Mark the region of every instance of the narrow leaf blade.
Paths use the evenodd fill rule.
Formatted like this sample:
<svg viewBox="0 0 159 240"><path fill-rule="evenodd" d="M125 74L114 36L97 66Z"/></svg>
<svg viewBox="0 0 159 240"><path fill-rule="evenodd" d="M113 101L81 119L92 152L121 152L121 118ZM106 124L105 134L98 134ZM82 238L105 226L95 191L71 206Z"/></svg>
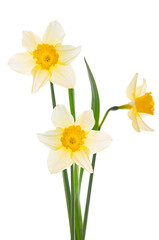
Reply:
<svg viewBox="0 0 159 240"><path fill-rule="evenodd" d="M90 82L91 88L92 97L91 108L93 111L94 112L95 124L93 128L95 130L99 129L98 128L99 121L100 109L100 102L99 95L96 83L94 77L90 68L85 58L84 59L88 73L89 78Z"/></svg>

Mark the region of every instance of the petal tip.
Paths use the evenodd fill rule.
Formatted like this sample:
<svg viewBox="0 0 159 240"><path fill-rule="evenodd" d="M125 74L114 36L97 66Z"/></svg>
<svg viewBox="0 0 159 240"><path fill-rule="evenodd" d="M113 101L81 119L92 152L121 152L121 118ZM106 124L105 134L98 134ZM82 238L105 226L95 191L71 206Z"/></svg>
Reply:
<svg viewBox="0 0 159 240"><path fill-rule="evenodd" d="M11 56L8 61L7 64L8 66L12 68L11 66L13 61L13 59L16 54L12 56Z"/></svg>
<svg viewBox="0 0 159 240"><path fill-rule="evenodd" d="M137 128L136 126L136 129L133 125L134 130L139 133L141 132L140 128L139 127Z"/></svg>
<svg viewBox="0 0 159 240"><path fill-rule="evenodd" d="M149 130L152 132L155 132L155 130L153 129Z"/></svg>
<svg viewBox="0 0 159 240"><path fill-rule="evenodd" d="M34 94L38 91L33 87L32 87L31 92L33 94Z"/></svg>
<svg viewBox="0 0 159 240"><path fill-rule="evenodd" d="M27 31L22 31L22 36L23 36L29 32Z"/></svg>
<svg viewBox="0 0 159 240"><path fill-rule="evenodd" d="M41 142L41 138L40 140L42 134L38 133L37 134L36 133L37 137Z"/></svg>
<svg viewBox="0 0 159 240"><path fill-rule="evenodd" d="M94 173L93 166L90 171L91 175L92 174Z"/></svg>
<svg viewBox="0 0 159 240"><path fill-rule="evenodd" d="M48 169L50 174L51 174L51 175L55 173L49 169Z"/></svg>
<svg viewBox="0 0 159 240"><path fill-rule="evenodd" d="M29 33L29 31L22 31L22 44L24 44L24 40L27 36Z"/></svg>
<svg viewBox="0 0 159 240"><path fill-rule="evenodd" d="M10 68L10 58L7 63L7 64Z"/></svg>
<svg viewBox="0 0 159 240"><path fill-rule="evenodd" d="M111 142L112 144L113 139L112 136L111 138L109 134L109 141L110 141L108 146L110 146Z"/></svg>
<svg viewBox="0 0 159 240"><path fill-rule="evenodd" d="M78 50L78 54L81 52L82 48L82 46L78 46L77 48Z"/></svg>
<svg viewBox="0 0 159 240"><path fill-rule="evenodd" d="M54 169L51 169L48 165L48 170L51 175L54 174L56 173L52 170Z"/></svg>
<svg viewBox="0 0 159 240"><path fill-rule="evenodd" d="M49 23L54 24L61 24L56 20L52 21Z"/></svg>

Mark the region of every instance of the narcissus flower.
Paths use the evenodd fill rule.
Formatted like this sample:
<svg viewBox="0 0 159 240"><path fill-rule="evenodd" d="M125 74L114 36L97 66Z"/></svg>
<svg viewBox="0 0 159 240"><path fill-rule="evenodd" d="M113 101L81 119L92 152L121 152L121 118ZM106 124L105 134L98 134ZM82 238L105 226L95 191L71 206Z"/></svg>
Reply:
<svg viewBox="0 0 159 240"><path fill-rule="evenodd" d="M34 93L36 92L49 81L60 85L67 88L73 88L75 84L75 74L70 64L74 59L80 52L81 48L79 47L74 47L70 45L61 45L64 38L64 31L61 25L56 21L54 21L49 24L45 32L42 40L32 32L26 32L28 31L23 32L22 39L22 43L27 52L14 55L9 61L8 65L9 64L12 69L18 72L25 74L33 74L33 79L32 92Z"/></svg>
<svg viewBox="0 0 159 240"><path fill-rule="evenodd" d="M146 86L146 81L144 78L141 86L136 87L138 75L137 72L129 85L127 89L127 96L131 101L128 105L124 105L131 110L128 113L129 118L132 120L132 125L136 131L140 132L140 129L148 131L154 131L149 127L148 127L144 121L143 122L142 117L148 114L153 115L154 113L154 103L153 98L151 94L153 93L149 92L146 92L147 87Z"/></svg>
<svg viewBox="0 0 159 240"><path fill-rule="evenodd" d="M38 134L38 139L51 149L48 158L48 166L50 173L56 173L65 169L75 163L86 170L91 173L93 172L92 166L89 157L89 155L100 151L109 146L111 142L111 137L106 133L102 131L97 131L91 130L93 127L95 122L92 110L86 111L79 116L75 123L72 116L65 107L64 105L57 105L53 111L52 117L52 121L57 130L53 130L43 133L45 134Z"/></svg>

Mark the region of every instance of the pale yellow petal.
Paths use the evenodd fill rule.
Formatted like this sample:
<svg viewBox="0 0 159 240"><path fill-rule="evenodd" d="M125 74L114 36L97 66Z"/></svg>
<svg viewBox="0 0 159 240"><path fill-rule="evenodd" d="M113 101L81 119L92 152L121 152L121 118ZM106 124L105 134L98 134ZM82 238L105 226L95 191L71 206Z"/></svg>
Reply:
<svg viewBox="0 0 159 240"><path fill-rule="evenodd" d="M63 40L65 35L63 28L59 22L55 21L54 22L50 22L45 32L43 37L43 41L46 43L51 44L55 46L58 43L62 43Z"/></svg>
<svg viewBox="0 0 159 240"><path fill-rule="evenodd" d="M50 151L48 158L48 168L51 174L54 174L64 170L65 169L73 164L73 162L70 156L71 154L72 153L68 150L64 148L62 148L60 149L55 151L53 150Z"/></svg>
<svg viewBox="0 0 159 240"><path fill-rule="evenodd" d="M81 47L76 47L68 45L63 45L60 44L56 45L56 50L59 56L59 57L58 61L63 64L66 65L70 64L77 56L80 52L81 51Z"/></svg>
<svg viewBox="0 0 159 240"><path fill-rule="evenodd" d="M91 130L88 134L87 136L86 134L86 139L84 141L84 145L88 148L90 149L91 153L93 153L93 154L98 152L104 149L110 145L112 141L112 138L106 133L102 131L97 131Z"/></svg>
<svg viewBox="0 0 159 240"><path fill-rule="evenodd" d="M129 118L132 120L132 125L134 129L138 132L140 132L140 130L136 116L135 112L132 110L131 109L128 113Z"/></svg>
<svg viewBox="0 0 159 240"><path fill-rule="evenodd" d="M39 140L47 146L53 150L56 150L62 145L60 140L62 135L62 129L61 129L57 128L59 129L53 130L48 131L43 134L37 134Z"/></svg>
<svg viewBox="0 0 159 240"><path fill-rule="evenodd" d="M77 119L75 125L80 125L83 130L87 132L91 130L93 127L95 123L93 112L92 110L90 110L83 112Z"/></svg>
<svg viewBox="0 0 159 240"><path fill-rule="evenodd" d="M52 115L52 117L51 118L53 123L56 128L60 127L61 128L63 129L70 126L74 124L74 120L72 115L69 112L64 105L57 105L54 109Z"/></svg>
<svg viewBox="0 0 159 240"><path fill-rule="evenodd" d="M27 74L31 74L32 69L35 67L36 63L35 59L33 59L32 55L28 53L19 53L14 55L9 59L8 64L11 68L12 69L20 73Z"/></svg>
<svg viewBox="0 0 159 240"><path fill-rule="evenodd" d="M145 94L147 89L146 81L144 78L143 81L142 85L137 87L136 90L136 97L139 97Z"/></svg>
<svg viewBox="0 0 159 240"><path fill-rule="evenodd" d="M32 52L36 49L38 44L42 44L42 42L39 37L34 34L33 32L29 31L23 31L22 36L22 42L23 46L28 52Z"/></svg>
<svg viewBox="0 0 159 240"><path fill-rule="evenodd" d="M146 113L145 113L139 113L140 117L144 118L145 117L150 115Z"/></svg>
<svg viewBox="0 0 159 240"><path fill-rule="evenodd" d="M89 158L90 151L86 148L82 148L81 150L73 152L72 158L73 162L74 162L79 165L79 166L83 168L90 173L93 173L93 169Z"/></svg>
<svg viewBox="0 0 159 240"><path fill-rule="evenodd" d="M137 121L140 129L147 131L155 131L149 127L148 126L142 119L138 113L137 117Z"/></svg>
<svg viewBox="0 0 159 240"><path fill-rule="evenodd" d="M55 83L62 86L66 88L74 88L76 80L75 74L73 69L70 65L64 66L66 65L56 64L52 69L52 73L51 82L54 83Z"/></svg>
<svg viewBox="0 0 159 240"><path fill-rule="evenodd" d="M133 100L135 96L136 90L136 86L138 75L137 73L136 73L129 85L126 92L127 96L130 100Z"/></svg>
<svg viewBox="0 0 159 240"><path fill-rule="evenodd" d="M40 67L35 67L32 71L33 78L32 93L35 93L43 86L49 81L50 81L50 75L49 71L38 68Z"/></svg>

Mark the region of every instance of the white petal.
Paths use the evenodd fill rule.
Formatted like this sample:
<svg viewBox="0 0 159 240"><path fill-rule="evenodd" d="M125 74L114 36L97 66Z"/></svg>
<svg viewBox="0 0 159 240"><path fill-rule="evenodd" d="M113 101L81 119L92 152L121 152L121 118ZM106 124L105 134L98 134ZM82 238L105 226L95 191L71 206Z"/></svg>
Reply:
<svg viewBox="0 0 159 240"><path fill-rule="evenodd" d="M88 148L90 149L91 153L93 153L93 154L98 152L104 149L110 145L112 140L112 138L106 133L102 131L97 131L91 130L93 131L90 131L86 137L86 139L84 141L84 145Z"/></svg>
<svg viewBox="0 0 159 240"><path fill-rule="evenodd" d="M137 121L139 126L142 130L149 131L154 131L154 130L147 126L147 125L142 119L138 113L137 117Z"/></svg>
<svg viewBox="0 0 159 240"><path fill-rule="evenodd" d="M76 47L68 45L63 45L60 44L56 45L56 50L59 56L58 61L63 64L67 65L71 63L80 52L81 51L81 47Z"/></svg>
<svg viewBox="0 0 159 240"><path fill-rule="evenodd" d="M8 63L11 68L16 71L20 73L26 74L30 74L33 68L35 67L36 63L35 59L33 59L32 55L28 53L18 53L20 54L16 54L11 57Z"/></svg>
<svg viewBox="0 0 159 240"><path fill-rule="evenodd" d="M40 67L35 67L32 71L33 78L32 93L35 93L43 86L49 81L50 81L50 75L49 71L38 68Z"/></svg>
<svg viewBox="0 0 159 240"><path fill-rule="evenodd" d="M58 149L61 145L61 141L60 141L62 134L62 129L59 129L58 127L58 129L45 132L44 134L37 134L38 137L40 141L53 150L57 150L57 147Z"/></svg>
<svg viewBox="0 0 159 240"><path fill-rule="evenodd" d="M64 105L57 105L54 109L52 114L52 118L51 118L53 123L56 128L58 128L59 127L64 129L65 128L70 126L74 124L74 120L72 115L69 112Z"/></svg>
<svg viewBox="0 0 159 240"><path fill-rule="evenodd" d="M65 66L65 65L56 64L52 69L52 73L51 82L55 83L62 86L66 88L74 88L76 80L75 79L75 74L73 68L69 65Z"/></svg>
<svg viewBox="0 0 159 240"><path fill-rule="evenodd" d="M140 117L144 118L145 117L150 115L146 113L145 113L139 113Z"/></svg>
<svg viewBox="0 0 159 240"><path fill-rule="evenodd" d="M68 150L64 148L62 148L60 149L55 151L53 150L50 151L48 158L48 168L50 172L50 173L54 174L52 173L57 173L65 169L71 165L73 164L73 162L70 156L71 154L72 153Z"/></svg>
<svg viewBox="0 0 159 240"><path fill-rule="evenodd" d="M27 51L32 52L36 49L38 44L42 44L42 42L39 37L34 34L33 32L29 31L23 31L22 36L22 42L23 46Z"/></svg>
<svg viewBox="0 0 159 240"><path fill-rule="evenodd" d="M75 125L80 125L83 130L87 132L91 130L93 127L95 123L93 112L92 110L90 110L83 112L77 119Z"/></svg>
<svg viewBox="0 0 159 240"><path fill-rule="evenodd" d="M60 23L56 21L52 22L50 22L44 34L43 39L44 42L49 44L56 45L58 43L62 43L63 40L65 35L64 31Z"/></svg>
<svg viewBox="0 0 159 240"><path fill-rule="evenodd" d="M133 100L135 95L136 90L136 86L138 75L137 73L136 73L129 85L126 92L127 96L130 100Z"/></svg>
<svg viewBox="0 0 159 240"><path fill-rule="evenodd" d="M132 125L134 129L138 132L140 132L140 130L136 116L135 112L132 110L131 109L128 113L129 118L132 120Z"/></svg>
<svg viewBox="0 0 159 240"><path fill-rule="evenodd" d="M144 78L143 81L142 85L137 87L136 90L136 97L138 97L143 96L146 92L147 88L146 81Z"/></svg>
<svg viewBox="0 0 159 240"><path fill-rule="evenodd" d="M90 173L93 173L93 169L89 158L90 151L86 148L84 148L78 151L73 152L72 159L73 161L81 167L83 168Z"/></svg>

